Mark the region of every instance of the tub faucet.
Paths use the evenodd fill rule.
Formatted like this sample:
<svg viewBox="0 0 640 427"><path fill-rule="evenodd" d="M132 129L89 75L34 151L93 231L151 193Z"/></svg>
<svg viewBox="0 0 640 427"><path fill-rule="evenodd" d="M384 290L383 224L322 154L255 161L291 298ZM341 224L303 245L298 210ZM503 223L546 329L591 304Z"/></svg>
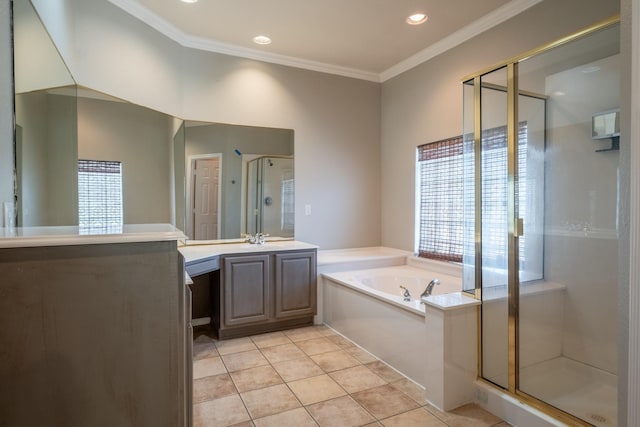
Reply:
<svg viewBox="0 0 640 427"><path fill-rule="evenodd" d="M411 296L409 290L405 287L401 285L399 287L404 291L403 294L403 301L411 301Z"/></svg>
<svg viewBox="0 0 640 427"><path fill-rule="evenodd" d="M439 285L440 284L440 280L436 278L434 278L434 279L430 281L423 292L420 296L421 299L432 294L433 289L435 285Z"/></svg>

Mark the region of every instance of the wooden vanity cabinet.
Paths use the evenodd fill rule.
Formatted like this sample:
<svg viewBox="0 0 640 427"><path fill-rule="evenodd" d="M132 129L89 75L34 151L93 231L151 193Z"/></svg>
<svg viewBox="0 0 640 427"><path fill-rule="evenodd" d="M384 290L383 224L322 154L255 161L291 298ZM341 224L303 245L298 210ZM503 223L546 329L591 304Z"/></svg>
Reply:
<svg viewBox="0 0 640 427"><path fill-rule="evenodd" d="M217 291L220 296L220 311L214 314L213 324L217 330L219 339L230 338L280 330L288 328L313 324L313 317L316 313L316 250L308 250L268 252L256 254L231 254L222 256L220 282Z"/></svg>
<svg viewBox="0 0 640 427"><path fill-rule="evenodd" d="M316 251L304 251L306 252L278 253L274 254L275 268L275 318L283 319L307 316L316 314Z"/></svg>
<svg viewBox="0 0 640 427"><path fill-rule="evenodd" d="M270 320L270 266L272 256L267 254L254 255L230 256L223 257L222 295L224 319L224 325L229 327L264 322Z"/></svg>

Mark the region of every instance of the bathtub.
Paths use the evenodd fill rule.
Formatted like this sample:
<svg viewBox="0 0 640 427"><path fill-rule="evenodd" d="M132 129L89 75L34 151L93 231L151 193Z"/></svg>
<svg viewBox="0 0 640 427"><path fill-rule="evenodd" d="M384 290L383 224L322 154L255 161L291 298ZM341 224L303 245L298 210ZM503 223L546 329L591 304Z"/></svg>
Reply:
<svg viewBox="0 0 640 427"><path fill-rule="evenodd" d="M476 374L475 307L479 302L461 293L462 278L461 269L457 266L409 258L406 265L326 273L322 274L324 322L400 372L425 388L427 399L441 408L448 409L472 400L471 386ZM465 394L445 401L446 373L445 363L453 363L456 367L455 377L464 379L464 387L460 387L456 381L449 382L458 393ZM434 287L432 295L425 298L425 304L421 304L420 297L429 281L437 277L442 283ZM412 296L411 301L404 301L401 285L407 288ZM445 354L452 349L456 349L455 354ZM460 365L464 373L460 375Z"/></svg>

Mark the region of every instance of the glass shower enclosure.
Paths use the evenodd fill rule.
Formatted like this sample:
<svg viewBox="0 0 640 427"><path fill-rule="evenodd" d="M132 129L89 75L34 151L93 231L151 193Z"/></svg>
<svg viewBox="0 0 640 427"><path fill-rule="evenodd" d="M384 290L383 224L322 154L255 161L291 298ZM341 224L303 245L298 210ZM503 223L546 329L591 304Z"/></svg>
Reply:
<svg viewBox="0 0 640 427"><path fill-rule="evenodd" d="M262 233L285 238L294 238L294 159L290 157L264 156L250 161L247 165L246 214L246 233L253 234Z"/></svg>
<svg viewBox="0 0 640 427"><path fill-rule="evenodd" d="M605 426L616 425L617 377L618 188L619 88L619 24L615 17L580 33L464 79L465 220L464 289L483 301L480 314L479 371L482 379L569 424Z"/></svg>

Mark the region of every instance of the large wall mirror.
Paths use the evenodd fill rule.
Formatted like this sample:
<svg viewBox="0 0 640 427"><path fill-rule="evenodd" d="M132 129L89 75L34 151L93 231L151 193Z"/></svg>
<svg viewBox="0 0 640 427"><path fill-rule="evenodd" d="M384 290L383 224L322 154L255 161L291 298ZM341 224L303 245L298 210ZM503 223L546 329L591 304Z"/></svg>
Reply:
<svg viewBox="0 0 640 427"><path fill-rule="evenodd" d="M213 123L184 120L110 96L76 84L30 2L14 2L14 41L16 120L16 222L18 226L79 225L90 232L115 232L121 224L172 223L193 240L239 239L243 234L261 232L275 237L294 238L294 130ZM120 214L104 219L91 208L91 201L109 197L108 209L120 210ZM93 186L99 180L110 185ZM120 191L113 197L114 188Z"/></svg>

